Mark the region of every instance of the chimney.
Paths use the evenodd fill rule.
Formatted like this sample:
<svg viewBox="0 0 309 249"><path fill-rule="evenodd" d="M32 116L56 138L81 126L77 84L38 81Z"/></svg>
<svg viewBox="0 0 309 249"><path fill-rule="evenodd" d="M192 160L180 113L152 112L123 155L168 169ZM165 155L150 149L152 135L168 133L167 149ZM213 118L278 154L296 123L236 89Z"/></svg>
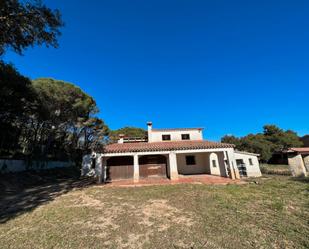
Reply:
<svg viewBox="0 0 309 249"><path fill-rule="evenodd" d="M118 143L122 144L123 142L124 144L124 134L119 134L119 138Z"/></svg>
<svg viewBox="0 0 309 249"><path fill-rule="evenodd" d="M148 132L148 142L152 142L152 135L151 137L152 133L152 122L147 122Z"/></svg>

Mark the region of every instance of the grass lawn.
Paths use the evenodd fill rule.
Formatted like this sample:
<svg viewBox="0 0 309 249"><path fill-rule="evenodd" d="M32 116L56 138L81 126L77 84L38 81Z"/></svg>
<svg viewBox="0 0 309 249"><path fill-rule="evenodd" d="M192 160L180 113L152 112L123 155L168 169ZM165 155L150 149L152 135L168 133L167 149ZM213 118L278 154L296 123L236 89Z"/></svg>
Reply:
<svg viewBox="0 0 309 249"><path fill-rule="evenodd" d="M309 182L305 180L294 180L286 176L269 176L245 185L237 185L217 186L186 184L174 185L121 188L94 186L63 190L61 186L53 192L48 185L40 188L39 193L36 188L25 190L31 193L28 200L23 195L8 198L10 205L2 215L2 223L0 223L0 248L141 248L309 248ZM53 197L46 200L21 212L14 212L14 203L28 205L37 194L45 192L52 192Z"/></svg>

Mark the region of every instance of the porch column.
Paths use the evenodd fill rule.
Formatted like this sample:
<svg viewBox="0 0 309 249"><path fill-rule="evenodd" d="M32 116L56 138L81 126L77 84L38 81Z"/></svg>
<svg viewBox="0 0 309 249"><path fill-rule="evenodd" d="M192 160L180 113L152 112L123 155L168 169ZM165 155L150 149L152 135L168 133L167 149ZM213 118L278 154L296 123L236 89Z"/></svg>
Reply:
<svg viewBox="0 0 309 249"><path fill-rule="evenodd" d="M170 152L169 155L169 163L170 179L173 180L177 180L178 178L178 173L177 162L176 153L172 152Z"/></svg>
<svg viewBox="0 0 309 249"><path fill-rule="evenodd" d="M102 157L102 173L101 171L102 181L105 182L106 182L106 177L107 173L106 175L107 167L107 159L109 158L105 157Z"/></svg>
<svg viewBox="0 0 309 249"><path fill-rule="evenodd" d="M240 177L236 162L234 154L234 150L233 149L229 149L228 151L227 149L227 155L228 161L230 172L230 178L233 179L240 179Z"/></svg>
<svg viewBox="0 0 309 249"><path fill-rule="evenodd" d="M224 168L225 169L226 177L229 177L229 169L228 171L229 167L229 162L228 158L227 151L223 151Z"/></svg>
<svg viewBox="0 0 309 249"><path fill-rule="evenodd" d="M134 174L133 178L134 182L138 182L139 180L139 165L138 156L136 153L134 156L134 168L133 170Z"/></svg>
<svg viewBox="0 0 309 249"><path fill-rule="evenodd" d="M103 178L102 177L102 171L103 173L102 166L102 158L101 154L96 154L95 159L95 174L97 177L98 183L102 183Z"/></svg>

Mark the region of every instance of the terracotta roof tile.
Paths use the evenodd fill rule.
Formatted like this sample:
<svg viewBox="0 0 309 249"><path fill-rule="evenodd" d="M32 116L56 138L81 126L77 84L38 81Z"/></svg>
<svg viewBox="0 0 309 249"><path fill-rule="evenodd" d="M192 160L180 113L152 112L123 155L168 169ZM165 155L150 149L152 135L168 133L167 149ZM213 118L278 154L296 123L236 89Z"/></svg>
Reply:
<svg viewBox="0 0 309 249"><path fill-rule="evenodd" d="M200 149L226 148L233 148L234 146L233 144L229 144L223 143L213 142L205 140L192 140L190 141L175 141L157 142L147 143L149 142L131 143L124 143L122 144L118 143L110 144L105 147L104 153L116 153L133 152L164 151L177 150Z"/></svg>
<svg viewBox="0 0 309 249"><path fill-rule="evenodd" d="M290 148L289 150L296 152L303 153L309 153L309 147L303 147L301 148Z"/></svg>

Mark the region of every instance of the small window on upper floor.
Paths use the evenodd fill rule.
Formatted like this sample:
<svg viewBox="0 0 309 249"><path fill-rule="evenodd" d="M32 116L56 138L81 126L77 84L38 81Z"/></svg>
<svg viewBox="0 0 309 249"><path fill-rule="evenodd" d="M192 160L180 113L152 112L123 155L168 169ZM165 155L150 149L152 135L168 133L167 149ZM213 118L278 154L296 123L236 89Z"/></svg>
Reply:
<svg viewBox="0 0 309 249"><path fill-rule="evenodd" d="M252 158L249 158L249 165L253 165L253 163Z"/></svg>
<svg viewBox="0 0 309 249"><path fill-rule="evenodd" d="M182 141L183 140L190 140L190 134L181 134Z"/></svg>
<svg viewBox="0 0 309 249"><path fill-rule="evenodd" d="M167 134L168 135L162 135L162 139L163 141L167 141L171 140L171 135Z"/></svg>
<svg viewBox="0 0 309 249"><path fill-rule="evenodd" d="M189 155L191 156L186 156L186 165L195 165L196 164L195 157L196 156L193 156Z"/></svg>

